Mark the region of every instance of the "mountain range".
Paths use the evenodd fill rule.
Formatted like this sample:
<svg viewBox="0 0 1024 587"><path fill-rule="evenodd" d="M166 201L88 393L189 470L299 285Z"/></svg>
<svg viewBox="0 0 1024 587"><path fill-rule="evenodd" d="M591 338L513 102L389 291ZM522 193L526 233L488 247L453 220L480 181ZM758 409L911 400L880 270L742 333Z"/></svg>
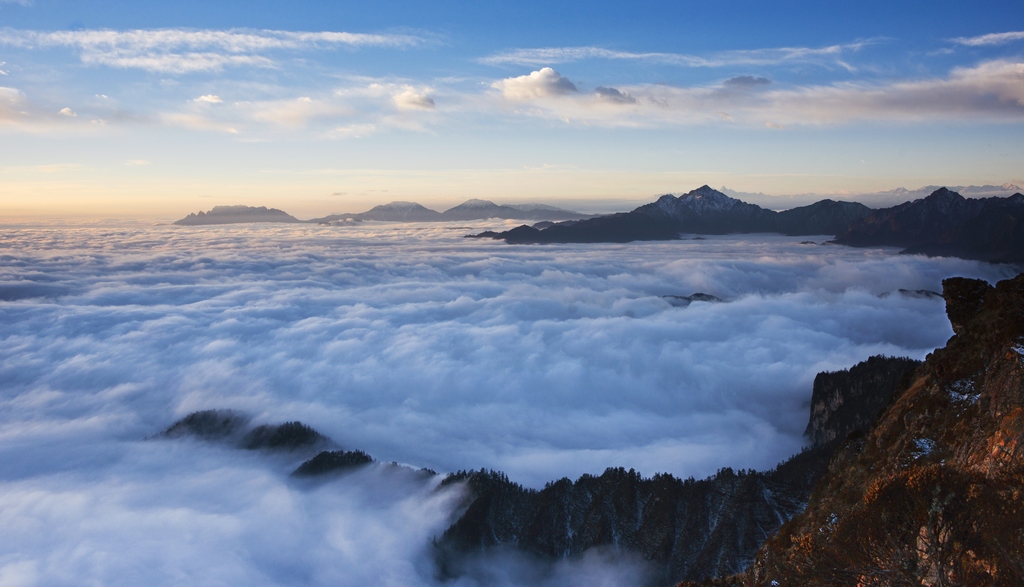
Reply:
<svg viewBox="0 0 1024 587"><path fill-rule="evenodd" d="M191 226L240 223L271 222L334 224L343 224L354 221L429 222L482 220L494 218L503 219L541 221L559 221L589 218L589 215L542 204L499 205L487 200L471 199L441 213L413 202L398 201L376 206L367 212L335 214L303 221L277 209L262 207L238 206L218 206L207 212L192 213L172 224L183 226Z"/></svg>
<svg viewBox="0 0 1024 587"><path fill-rule="evenodd" d="M861 204L826 200L780 212L769 210L728 196L705 185L682 196L665 195L630 212L539 226L520 226L505 232L483 232L472 237L501 239L512 244L622 242L642 240L669 240L681 238L685 234L716 234L769 232L793 235L836 235L832 243L853 246L899 246L903 253L958 257L993 262L1024 262L1024 196L1019 193L1008 197L968 198L941 187L927 197L874 211Z"/></svg>
<svg viewBox="0 0 1024 587"><path fill-rule="evenodd" d="M777 210L806 205L828 198L843 201L856 201L873 208L882 208L926 197L943 186L930 185L914 189L909 189L902 187L883 191L852 194L848 193L826 194L807 193L781 196L768 195L760 192L744 192L730 189L724 186L718 190L731 197L772 209ZM945 186L950 190L969 198L996 197L1007 197L1019 192L1024 192L1024 188L1012 183L1005 183L1000 185L991 185Z"/></svg>

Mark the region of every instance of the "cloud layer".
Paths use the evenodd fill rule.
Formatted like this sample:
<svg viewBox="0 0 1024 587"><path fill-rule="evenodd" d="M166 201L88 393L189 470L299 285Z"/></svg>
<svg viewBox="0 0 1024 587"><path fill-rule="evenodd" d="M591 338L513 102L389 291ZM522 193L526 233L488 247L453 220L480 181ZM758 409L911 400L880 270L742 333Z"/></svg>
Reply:
<svg viewBox="0 0 1024 587"><path fill-rule="evenodd" d="M428 540L447 524L457 492L434 492L433 483L407 472L380 466L318 486L287 481L293 460L183 441L143 441L179 416L198 409L234 407L265 423L302 419L349 448L363 449L380 459L443 471L483 467L500 469L529 485L615 466L701 477L723 466L766 468L800 448L812 376L880 353L920 357L951 335L941 301L880 294L898 289L935 289L948 274L1003 278L1008 270L955 260L895 257L886 251L807 246L785 237L557 247L516 246L467 240L449 226L368 224L356 227L268 226L263 227L12 229L0 234L0 352L6 358L0 366L0 521L8 530L0 539L0 577L14 585L89 581L112 585L197 583L346 585L431 583ZM485 561L464 584L568 584L596 574L614 584L633 585L644 570L636 562L592 552L586 559L543 568L518 558ZM661 295L715 294L728 302L673 308Z"/></svg>

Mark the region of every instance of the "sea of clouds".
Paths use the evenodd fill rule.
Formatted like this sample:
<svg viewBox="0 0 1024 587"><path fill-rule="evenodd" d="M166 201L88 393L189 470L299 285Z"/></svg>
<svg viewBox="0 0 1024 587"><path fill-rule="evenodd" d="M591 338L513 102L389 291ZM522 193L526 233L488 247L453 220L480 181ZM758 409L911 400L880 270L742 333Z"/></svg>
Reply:
<svg viewBox="0 0 1024 587"><path fill-rule="evenodd" d="M530 487L615 466L700 478L722 467L765 469L800 449L814 374L842 368L876 354L923 356L952 336L941 299L893 294L898 289L940 291L942 278L959 274L994 281L1013 275L1013 269L959 260L895 255L895 251L800 244L805 238L760 235L655 243L525 246L461 238L488 226L367 223L348 227L265 225L202 227L11 227L0 230L0 531L0 585L416 585L436 582L429 542L450 523L461 493L411 470L380 465L324 482L299 482L287 476L302 457L274 456L195 441L148 438L194 410L221 408L243 411L257 424L301 420L348 448L364 450L377 459L442 471L495 468ZM633 584L644 569L625 553L597 552L541 569L511 555L481 562L480 571L452 584ZM706 292L726 301L675 307L660 296Z"/></svg>

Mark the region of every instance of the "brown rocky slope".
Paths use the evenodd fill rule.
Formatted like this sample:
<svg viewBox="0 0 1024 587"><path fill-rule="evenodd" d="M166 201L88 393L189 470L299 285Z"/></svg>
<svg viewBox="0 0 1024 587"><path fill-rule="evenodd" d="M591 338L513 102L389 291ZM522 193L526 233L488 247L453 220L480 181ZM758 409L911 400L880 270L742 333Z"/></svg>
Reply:
<svg viewBox="0 0 1024 587"><path fill-rule="evenodd" d="M832 458L827 472L815 488L805 511L782 526L763 546L744 575L718 583L766 586L1024 585L1024 274L992 286L980 280L953 278L942 282L947 311L955 333L946 346L929 355L910 388L895 397L868 435L851 436Z"/></svg>

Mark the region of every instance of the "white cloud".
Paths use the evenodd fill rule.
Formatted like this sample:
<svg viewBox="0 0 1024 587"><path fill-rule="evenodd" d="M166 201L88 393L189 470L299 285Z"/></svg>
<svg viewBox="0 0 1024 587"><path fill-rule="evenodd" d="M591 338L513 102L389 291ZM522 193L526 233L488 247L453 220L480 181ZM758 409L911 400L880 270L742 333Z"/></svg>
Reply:
<svg viewBox="0 0 1024 587"><path fill-rule="evenodd" d="M550 67L545 67L526 75L505 79L492 84L492 88L500 90L505 98L511 100L528 100L577 93L578 91L575 85L569 80Z"/></svg>
<svg viewBox="0 0 1024 587"><path fill-rule="evenodd" d="M963 37L952 39L953 43L969 46L978 46L999 45L1021 40L1024 40L1024 31L1017 31L1013 32L995 33L972 37Z"/></svg>
<svg viewBox="0 0 1024 587"><path fill-rule="evenodd" d="M225 67L274 67L277 63L264 53L285 50L296 51L342 47L411 47L425 42L422 38L409 35L371 34L340 32L302 32L271 30L203 30L181 29L98 30L42 32L0 28L0 44L25 48L68 47L78 50L84 63L176 74L221 70Z"/></svg>
<svg viewBox="0 0 1024 587"><path fill-rule="evenodd" d="M77 117L77 115L72 109L68 107L63 107L59 112L60 115L71 117Z"/></svg>
<svg viewBox="0 0 1024 587"><path fill-rule="evenodd" d="M408 88L397 94L393 98L396 105L399 109L406 110L431 110L435 109L435 103L432 97L425 93L417 93L413 88Z"/></svg>
<svg viewBox="0 0 1024 587"><path fill-rule="evenodd" d="M857 51L879 40L867 40L854 43L832 45L824 47L788 47L714 52L706 55L697 55L657 52L635 52L612 50L594 46L574 47L557 47L526 49L516 49L480 59L482 63L493 65L515 64L520 65L547 65L593 59L644 61L690 67L718 67L740 65L776 65L789 62L803 62L826 61L837 64L843 54ZM844 69L850 67L843 62Z"/></svg>
<svg viewBox="0 0 1024 587"><path fill-rule="evenodd" d="M222 103L223 101L220 97L216 95L209 94L207 95L203 95L199 97L194 100L195 102L206 103Z"/></svg>

